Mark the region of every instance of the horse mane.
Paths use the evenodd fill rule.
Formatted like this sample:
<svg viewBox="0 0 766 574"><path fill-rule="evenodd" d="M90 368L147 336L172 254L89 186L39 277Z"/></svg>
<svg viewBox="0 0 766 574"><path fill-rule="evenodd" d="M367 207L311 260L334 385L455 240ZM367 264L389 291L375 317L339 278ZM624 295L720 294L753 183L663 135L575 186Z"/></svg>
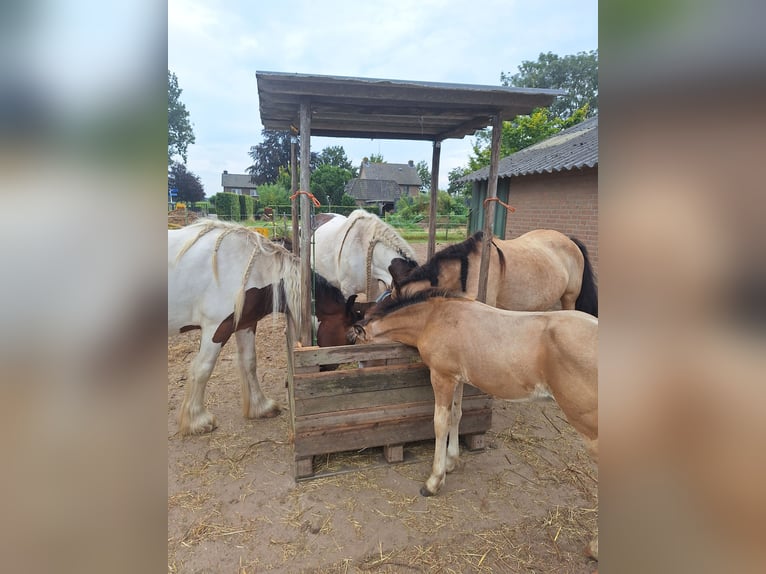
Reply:
<svg viewBox="0 0 766 574"><path fill-rule="evenodd" d="M415 268L398 283L400 288L410 283L425 280L429 281L432 287L438 286L439 274L442 264L446 262L455 261L460 262L460 283L462 292L466 292L469 263L468 259L470 255L477 252L483 239L483 231L478 231L462 242L448 246L437 252L424 264ZM493 240L492 244L498 252L501 273L505 274L505 256Z"/></svg>
<svg viewBox="0 0 766 574"><path fill-rule="evenodd" d="M345 306L346 300L341 290L331 283L323 276L312 269L311 271L313 284L315 289L315 296L316 300L330 298L332 302Z"/></svg>
<svg viewBox="0 0 766 574"><path fill-rule="evenodd" d="M417 304L422 303L430 299L440 297L453 299L462 299L469 300L462 293L442 288L429 288L415 293L406 297L394 299L390 297L385 299L380 303L371 308L371 312L370 316L365 318L364 322L365 324L370 320L383 317L401 309Z"/></svg>
<svg viewBox="0 0 766 574"><path fill-rule="evenodd" d="M362 209L352 211L348 218L346 235L357 222L364 222L363 225L369 225L372 229L372 234L370 238L370 243L379 242L393 249L403 258L410 261L416 261L416 255L412 247L397 234L391 227L378 217Z"/></svg>
<svg viewBox="0 0 766 574"><path fill-rule="evenodd" d="M212 255L213 275L217 283L219 281L217 256L225 237L236 237L252 249L242 276L241 287L235 299L234 318L234 326L238 324L244 308L246 287L256 260L261 256L268 256L273 264L269 270L269 284L276 284L280 287L274 290L272 313L278 313L282 307L282 299L285 297L288 310L300 309L300 268L298 258L279 244L240 224L218 220L206 219L188 226L188 228L198 228L199 232L183 246L176 257L176 262L202 237L212 231L219 230L220 233L216 239ZM293 312L296 325L300 315Z"/></svg>

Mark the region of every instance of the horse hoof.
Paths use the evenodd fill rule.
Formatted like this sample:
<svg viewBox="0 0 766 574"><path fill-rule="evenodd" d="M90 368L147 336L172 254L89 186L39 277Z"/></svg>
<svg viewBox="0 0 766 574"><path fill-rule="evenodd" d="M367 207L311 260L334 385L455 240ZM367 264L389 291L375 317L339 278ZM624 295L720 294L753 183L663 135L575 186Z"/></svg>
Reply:
<svg viewBox="0 0 766 574"><path fill-rule="evenodd" d="M592 559L598 562L598 538L590 542L585 548L584 552L587 557Z"/></svg>
<svg viewBox="0 0 766 574"><path fill-rule="evenodd" d="M433 496L437 493L434 493L429 490L424 486L420 487L420 492L421 496L428 497Z"/></svg>

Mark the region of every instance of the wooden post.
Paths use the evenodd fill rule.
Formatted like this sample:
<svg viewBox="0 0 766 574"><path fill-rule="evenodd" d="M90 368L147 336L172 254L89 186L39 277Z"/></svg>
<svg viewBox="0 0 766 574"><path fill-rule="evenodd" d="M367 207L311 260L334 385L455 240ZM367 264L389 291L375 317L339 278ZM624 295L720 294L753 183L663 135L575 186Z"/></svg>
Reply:
<svg viewBox="0 0 766 574"><path fill-rule="evenodd" d="M480 302L486 302L488 275L489 269L491 240L496 206L494 201L487 201L484 207L484 217L482 251L477 298ZM497 198L497 185L500 144L502 128L502 118L499 112L492 117L492 136L491 159L487 195L487 199Z"/></svg>
<svg viewBox="0 0 766 574"><path fill-rule="evenodd" d="M298 184L299 178L297 156L297 135L291 133L291 157L290 161L291 171L291 195L295 194L299 187ZM300 256L300 251L299 229L298 212L298 201L293 201L291 205L292 229L292 249L294 254Z"/></svg>
<svg viewBox="0 0 766 574"><path fill-rule="evenodd" d="M427 259L431 259L435 251L436 220L438 192L438 183L441 141L434 141L433 146L431 173L430 203L429 224L429 235L427 255Z"/></svg>
<svg viewBox="0 0 766 574"><path fill-rule="evenodd" d="M312 298L311 287L311 253L310 244L311 238L310 201L308 195L302 194L300 198L300 215L301 219L300 236L301 270L301 309L296 311L300 314L300 341L303 346L312 346L311 302ZM309 101L302 101L300 111L300 190L310 192L310 142L311 120L311 107Z"/></svg>

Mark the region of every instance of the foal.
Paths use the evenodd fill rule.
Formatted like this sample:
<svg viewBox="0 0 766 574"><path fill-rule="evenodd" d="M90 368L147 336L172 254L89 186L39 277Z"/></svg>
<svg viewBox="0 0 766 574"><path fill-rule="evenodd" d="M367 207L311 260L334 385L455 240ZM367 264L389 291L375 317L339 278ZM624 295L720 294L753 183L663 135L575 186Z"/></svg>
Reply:
<svg viewBox="0 0 766 574"><path fill-rule="evenodd" d="M461 415L462 387L465 382L501 399L532 399L552 395L573 427L579 432L592 456L597 457L598 429L598 384L597 341L598 319L579 311L527 312L501 310L476 301L449 294L443 290L431 289L401 300L383 300L366 319L356 323L349 332L349 340L355 343L395 341L417 348L424 363L429 367L435 402L434 419L435 451L431 475L419 491L424 497L436 494L444 484L446 474L456 467L459 455L458 432Z"/></svg>

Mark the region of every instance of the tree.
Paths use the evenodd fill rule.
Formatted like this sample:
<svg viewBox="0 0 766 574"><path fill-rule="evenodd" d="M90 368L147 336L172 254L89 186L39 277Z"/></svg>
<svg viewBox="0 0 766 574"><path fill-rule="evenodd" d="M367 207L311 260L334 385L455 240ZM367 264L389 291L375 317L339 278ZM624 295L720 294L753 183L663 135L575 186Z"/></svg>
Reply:
<svg viewBox="0 0 766 574"><path fill-rule="evenodd" d="M428 165L426 161L422 160L415 165L418 172L421 182L420 191L429 191L431 186L431 173Z"/></svg>
<svg viewBox="0 0 766 574"><path fill-rule="evenodd" d="M290 174L291 140L291 133L265 129L261 131L263 139L262 143L251 147L248 154L255 162L245 170L251 175L251 181L257 185L276 182L280 175L280 170L285 173ZM310 155L310 169L313 170L318 164L318 154L313 151ZM296 150L298 159L300 162L300 141Z"/></svg>
<svg viewBox="0 0 766 574"><path fill-rule="evenodd" d="M550 52L540 54L537 61L524 61L518 68L519 72L512 75L501 72L501 85L518 87L564 89L568 95L558 97L549 108L553 116L566 119L587 105L588 109L587 118L598 114L598 49L561 57Z"/></svg>
<svg viewBox="0 0 766 574"><path fill-rule="evenodd" d="M174 162L171 168L171 172L175 178L175 186L178 191L176 201L183 201L189 203L201 201L205 199L205 194L204 187L199 177L192 172L188 171L185 165L181 163Z"/></svg>
<svg viewBox="0 0 766 574"><path fill-rule="evenodd" d="M382 155L383 154L371 154L369 158L369 163L387 163L384 159Z"/></svg>
<svg viewBox="0 0 766 574"><path fill-rule="evenodd" d="M555 116L549 108L537 108L529 116L518 116L511 121L503 123L500 146L500 157L505 157L547 138L586 119L588 109L587 104L582 108L577 110L566 119ZM469 173L490 164L491 153L491 130L486 129L476 133L476 140L473 146L473 155L469 157Z"/></svg>
<svg viewBox="0 0 766 574"><path fill-rule="evenodd" d="M259 196L258 201L260 206L264 207L281 205L282 206L290 204L289 193L287 189L280 185L271 183L258 186L257 191Z"/></svg>
<svg viewBox="0 0 766 574"><path fill-rule="evenodd" d="M187 160L187 150L189 145L196 142L192 126L189 120L189 113L185 106L180 100L180 96L182 92L175 74L168 70L168 166L172 166L175 156L180 156L185 164Z"/></svg>
<svg viewBox="0 0 766 574"><path fill-rule="evenodd" d="M346 155L344 148L341 146L331 146L325 148L318 154L317 161L317 167L324 165L336 166L337 167L348 170L352 173L352 177L358 177L358 169L354 167Z"/></svg>
<svg viewBox="0 0 766 574"><path fill-rule="evenodd" d="M353 177L351 170L329 164L323 164L318 166L311 176L311 193L324 205L341 205L345 186Z"/></svg>
<svg viewBox="0 0 766 574"><path fill-rule="evenodd" d="M467 197L471 197L472 187L470 183L458 183L458 180L473 171L468 167L456 167L449 171L448 176L449 185L447 191L451 196L456 197L462 196Z"/></svg>

